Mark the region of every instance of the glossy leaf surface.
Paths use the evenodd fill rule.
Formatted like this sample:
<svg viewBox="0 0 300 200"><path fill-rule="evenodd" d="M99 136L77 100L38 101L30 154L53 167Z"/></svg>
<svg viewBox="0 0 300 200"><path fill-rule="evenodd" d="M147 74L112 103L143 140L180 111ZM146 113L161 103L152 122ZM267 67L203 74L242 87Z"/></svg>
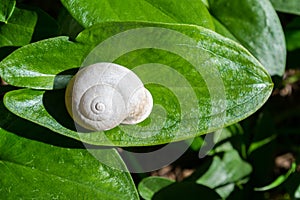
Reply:
<svg viewBox="0 0 300 200"><path fill-rule="evenodd" d="M68 78L65 82L69 82L70 76L60 76L59 73L69 69L78 67L82 61L84 52L80 47L82 46L69 41L67 37L62 36L55 38L49 39L25 46L17 50L2 61L3 65L0 68L1 76L4 80L12 85L24 87L28 87L42 89L49 89L66 86L57 86L56 80L62 81L66 78Z"/></svg>
<svg viewBox="0 0 300 200"><path fill-rule="evenodd" d="M212 15L224 25L232 35L258 59L268 71L272 75L283 75L285 67L286 58L286 54L284 34L278 17L271 3L267 0L245 0L242 4L240 0L209 0L209 9Z"/></svg>
<svg viewBox="0 0 300 200"><path fill-rule="evenodd" d="M79 198L84 199L113 199L117 200L126 199L139 199L132 180L129 173L127 173L113 169L101 163L96 159L85 149L75 149L63 148L23 138L0 128L0 187L0 199L14 199L18 197L28 199L36 198L43 199L52 199L56 198L63 199ZM112 162L123 163L116 150L99 150L101 154L110 158Z"/></svg>
<svg viewBox="0 0 300 200"><path fill-rule="evenodd" d="M45 108L45 102L52 95L45 96L43 91L21 90L6 94L5 102L10 111L22 117L46 127L61 134L93 144L130 146L151 145L160 144L182 140L219 129L243 119L257 110L268 98L272 90L273 84L268 74L257 60L246 50L242 46L207 29L195 26L147 23L104 23L84 31L77 37L76 42L68 41L66 37L53 38L29 45L19 49L5 59L0 64L1 76L12 85L43 89L63 88L71 77L62 73L73 68L97 62L115 62L131 69L140 77L154 98L154 103L158 105L150 116L150 123L128 126L120 126L110 131L94 133L78 133L74 127L64 125L64 122L54 109L59 103L64 111L64 91L59 91L61 98L56 98L56 103ZM93 48L100 43L101 48L96 48L90 53ZM115 48L114 40L118 42L119 48ZM102 44L108 44L102 49ZM49 110L54 110L50 115ZM107 38L106 43L102 42ZM112 41L110 36L114 36ZM41 53L42 49L46 50ZM163 113L167 113L166 117Z"/></svg>
<svg viewBox="0 0 300 200"><path fill-rule="evenodd" d="M192 0L186 1L144 0L142 1L132 0L124 2L119 0L109 1L104 0L98 1L86 1L62 0L62 2L71 14L85 27L89 27L98 23L106 21L138 21L161 22L175 23L196 24L214 30L216 25L216 31L227 36L233 35L243 45L257 58L261 61L271 75L283 75L285 67L286 56L284 35L281 26L280 22L272 5L268 0L249 0L245 1L241 4L239 0L229 1L224 0L220 1L210 0L205 2ZM220 25L213 22L213 15L229 30L221 29ZM210 15L207 11L205 5L209 6Z"/></svg>
<svg viewBox="0 0 300 200"><path fill-rule="evenodd" d="M78 22L86 28L102 22L113 21L137 21L160 22L187 24L194 24L213 29L213 25L212 20L208 11L204 4L200 1L196 0L177 1L169 0L128 0L124 1L118 0L101 0L97 1L89 0L61 0L62 3Z"/></svg>

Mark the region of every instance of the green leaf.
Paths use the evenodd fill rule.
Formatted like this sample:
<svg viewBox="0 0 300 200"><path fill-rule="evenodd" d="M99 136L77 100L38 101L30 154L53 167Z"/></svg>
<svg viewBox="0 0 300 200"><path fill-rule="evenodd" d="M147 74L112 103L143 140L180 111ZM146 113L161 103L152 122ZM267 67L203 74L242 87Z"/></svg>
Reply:
<svg viewBox="0 0 300 200"><path fill-rule="evenodd" d="M124 1L118 0L100 0L96 1L92 0L60 0L71 14L80 24L86 28L102 22L113 21L137 21L160 22L175 23L194 24L213 29L213 23L209 13L202 1L194 0L187 0L183 1L179 0L128 0Z"/></svg>
<svg viewBox="0 0 300 200"><path fill-rule="evenodd" d="M138 190L141 196L146 200L151 200L154 195L160 190L174 183L174 181L166 178L158 177L147 177L140 182L138 186Z"/></svg>
<svg viewBox="0 0 300 200"><path fill-rule="evenodd" d="M209 9L212 15L224 25L236 39L252 53L263 65L271 75L277 75L282 76L284 72L286 60L286 51L284 34L278 17L271 3L267 0L246 0L242 2L239 0L209 0Z"/></svg>
<svg viewBox="0 0 300 200"><path fill-rule="evenodd" d="M272 189L279 186L280 185L287 180L287 179L290 175L296 171L297 167L296 163L294 162L293 162L291 167L287 173L278 177L277 178L277 179L273 181L273 182L266 186L258 188L254 188L256 192L257 191L264 191Z"/></svg>
<svg viewBox="0 0 300 200"><path fill-rule="evenodd" d="M15 8L16 2L15 0L1 0L0 3L0 22L2 22L7 23L13 12Z"/></svg>
<svg viewBox="0 0 300 200"><path fill-rule="evenodd" d="M237 42L239 42L225 26L216 19L214 17L213 20L215 28L215 32L216 32L224 36L233 40Z"/></svg>
<svg viewBox="0 0 300 200"><path fill-rule="evenodd" d="M60 36L62 37L53 38L25 46L17 50L2 61L2 64L0 68L0 73L4 80L12 85L23 87L28 87L40 89L48 89L64 87L66 85L60 86L59 82L55 84L55 80L59 80L67 78L66 83L71 78L66 75L62 76L58 75L59 73L69 69L79 67L84 57L84 53L86 50L80 44L76 44L68 40L68 37Z"/></svg>
<svg viewBox="0 0 300 200"><path fill-rule="evenodd" d="M261 140L259 141L252 142L248 150L247 154L249 155L254 151L263 146L273 141L277 138L277 135L273 135L269 137Z"/></svg>
<svg viewBox="0 0 300 200"><path fill-rule="evenodd" d="M82 199L113 199L117 200L126 199L139 199L133 182L128 172L124 172L113 169L101 163L96 159L85 149L71 149L58 147L51 145L30 140L15 135L0 128L0 187L0 199L13 199L20 198L31 199L35 198L42 199L70 199L75 197ZM117 152L113 149L107 150L98 149L99 153L110 158L112 162L123 163Z"/></svg>
<svg viewBox="0 0 300 200"><path fill-rule="evenodd" d="M236 183L247 176L251 173L252 169L251 165L241 159L237 151L233 150L224 152L223 158L217 155L213 157L213 162L208 171L195 182L205 185L211 188L215 188L222 189L219 194L224 198L226 197L234 190L233 183Z"/></svg>
<svg viewBox="0 0 300 200"><path fill-rule="evenodd" d="M276 10L279 10L277 11L288 13L300 15L300 7L299 0L271 0L271 2Z"/></svg>
<svg viewBox="0 0 300 200"><path fill-rule="evenodd" d="M57 108L60 104L60 110L65 111L63 90L56 93L27 90L14 91L6 95L5 102L8 109L17 115L51 129L55 132L92 144L105 145L138 146L162 144L186 139L217 130L245 118L257 110L267 99L271 93L273 85L270 77L258 61L246 50L242 46L207 29L198 26L149 23L114 23L101 24L86 30L77 37L75 42L68 41L66 37L55 38L31 44L17 50L0 63L0 74L11 85L42 89L63 88L70 79L70 75L62 73L79 66L97 62L115 62L131 69L140 77L153 96L155 107L149 118L150 123L142 123L137 125L127 126L122 125L110 131L93 133L77 133L71 118L67 125L61 116L69 117L67 112L58 114ZM117 44L107 43L107 46L99 49L86 56L92 49L111 36ZM52 99L55 104L44 105L47 99ZM92 57L82 64L83 59ZM168 113L165 117L162 112ZM121 37L120 41L114 39Z"/></svg>
<svg viewBox="0 0 300 200"><path fill-rule="evenodd" d="M0 47L11 46L22 46L27 44L30 43L34 30L37 20L37 16L35 12L27 10L15 8L13 13L11 17L8 22L4 24L0 24Z"/></svg>

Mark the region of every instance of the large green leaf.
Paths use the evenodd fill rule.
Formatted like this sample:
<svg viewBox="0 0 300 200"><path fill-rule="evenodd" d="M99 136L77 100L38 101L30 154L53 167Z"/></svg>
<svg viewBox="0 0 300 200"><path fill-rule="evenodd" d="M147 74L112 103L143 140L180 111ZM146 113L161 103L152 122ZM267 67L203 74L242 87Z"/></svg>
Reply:
<svg viewBox="0 0 300 200"><path fill-rule="evenodd" d="M299 0L271 0L271 2L276 10L283 12L294 14L300 15L300 5Z"/></svg>
<svg viewBox="0 0 300 200"><path fill-rule="evenodd" d="M100 0L96 1L92 0L60 0L63 4L73 16L82 26L87 27L106 21L143 21L156 22L179 23L194 24L213 29L213 24L210 15L205 6L201 1L195 0L187 0L183 1L179 0L176 1L172 0L128 0L124 1L120 0Z"/></svg>
<svg viewBox="0 0 300 200"><path fill-rule="evenodd" d="M253 55L257 57L266 68L271 75L283 75L285 67L286 56L284 36L280 22L272 5L268 0L247 0L242 3L238 0L229 1L225 0L217 0L201 1L191 0L187 1L157 0L145 0L141 1L137 0L122 1L118 0L110 1L105 0L95 1L62 0L62 2L68 10L84 27L88 27L104 21L141 21L158 22L179 23L194 24L206 27L214 30L214 23L204 4L207 4L212 15L216 17L222 24L226 26L229 31L225 31L218 23L215 31L222 33L226 33L225 36L232 35L240 41Z"/></svg>
<svg viewBox="0 0 300 200"><path fill-rule="evenodd" d="M278 17L269 0L246 0L242 2L239 0L209 0L209 9L212 15L218 19L231 33L236 38L263 64L271 75L283 75L285 67L286 57L286 52L284 34Z"/></svg>
<svg viewBox="0 0 300 200"><path fill-rule="evenodd" d="M129 173L123 172L109 167L101 163L96 159L85 149L71 149L58 147L51 145L30 140L15 135L0 128L0 198L3 199L16 199L18 198L31 199L35 198L40 199L70 199L74 198L79 199L113 199L117 200L126 199L139 199L133 182ZM103 156L109 158L112 162L123 163L117 152L113 149L109 150L101 150L100 148L99 153Z"/></svg>
<svg viewBox="0 0 300 200"><path fill-rule="evenodd" d="M28 44L31 40L37 20L37 16L35 12L23 9L21 9L15 8L12 15L8 21L8 22L4 24L0 24L0 47L9 46L22 46Z"/></svg>
<svg viewBox="0 0 300 200"><path fill-rule="evenodd" d="M39 124L61 134L93 144L106 145L137 146L159 144L182 140L213 131L236 122L245 118L257 110L268 98L272 90L273 85L270 77L258 61L246 50L242 46L207 29L196 26L148 23L105 23L91 28L81 33L74 42L69 41L64 37L49 39L26 46L17 50L0 63L1 76L12 85L44 89L63 88L71 77L62 72L82 65L83 60L91 55L92 59L87 59L84 64L104 61L117 63L134 70L145 84L152 94L155 103L154 110L150 116L150 122L129 126L120 126L110 131L93 133L77 133L71 120L67 125L65 118L69 115L60 113L65 111L64 102L64 90L53 92L34 91L26 89L8 93L5 98L5 102L10 111L24 118ZM99 43L101 48L96 48L89 56L85 56ZM111 36L113 40L100 43ZM57 105L61 105L59 110Z"/></svg>
<svg viewBox="0 0 300 200"><path fill-rule="evenodd" d="M7 22L8 20L11 16L14 10L16 2L15 0L0 0L0 22L8 23Z"/></svg>

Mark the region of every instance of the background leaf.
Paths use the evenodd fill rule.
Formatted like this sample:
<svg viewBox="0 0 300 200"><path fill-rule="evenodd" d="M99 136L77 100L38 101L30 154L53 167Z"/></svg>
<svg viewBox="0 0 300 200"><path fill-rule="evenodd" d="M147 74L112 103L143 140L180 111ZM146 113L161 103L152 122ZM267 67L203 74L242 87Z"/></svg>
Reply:
<svg viewBox="0 0 300 200"><path fill-rule="evenodd" d="M300 15L300 5L298 0L271 0L271 2L276 10L281 11L279 12L284 12L294 14Z"/></svg>
<svg viewBox="0 0 300 200"><path fill-rule="evenodd" d="M226 151L222 157L217 155L213 156L213 162L208 171L203 175L196 181L198 184L202 184L215 189L217 188L217 192L225 199L234 189L234 184L241 180L247 176L251 173L252 169L251 165L241 159L237 151L232 150L230 151Z"/></svg>
<svg viewBox="0 0 300 200"><path fill-rule="evenodd" d="M18 197L29 199L36 198L51 199L55 198L64 199L76 198L101 199L139 199L135 188L129 173L127 173L113 169L101 163L93 157L84 149L70 149L57 147L47 144L34 141L19 137L0 128L0 187L0 195L1 199L14 199ZM112 162L123 163L115 150L105 150L99 149L101 154L115 160Z"/></svg>
<svg viewBox="0 0 300 200"><path fill-rule="evenodd" d="M7 22L11 16L14 10L16 2L15 0L1 0L0 3L0 22L2 22L7 23Z"/></svg>
<svg viewBox="0 0 300 200"><path fill-rule="evenodd" d="M137 21L160 22L175 23L194 24L213 29L213 23L208 11L202 1L194 0L188 0L184 1L176 0L128 0L124 1L116 0L101 0L97 1L89 0L60 0L71 14L80 24L86 28L102 22L113 21Z"/></svg>
<svg viewBox="0 0 300 200"><path fill-rule="evenodd" d="M272 189L278 186L284 182L285 181L286 181L289 176L296 171L297 166L296 163L292 163L292 165L288 172L286 174L282 175L281 175L274 180L273 182L266 186L258 188L255 188L256 191L264 191Z"/></svg>
<svg viewBox="0 0 300 200"><path fill-rule="evenodd" d="M0 24L0 47L11 46L22 46L27 44L30 43L34 30L35 26L37 22L37 15L35 12L23 9L15 8L13 13L11 17L8 22L4 24Z"/></svg>
<svg viewBox="0 0 300 200"><path fill-rule="evenodd" d="M279 19L274 9L268 0L246 0L242 3L238 0L233 0L229 1L225 0L209 0L209 9L210 13L226 27L234 37L254 55L263 65L271 75L277 75L282 76L284 72L286 60L286 53L284 35Z"/></svg>
<svg viewBox="0 0 300 200"><path fill-rule="evenodd" d="M144 179L139 183L138 188L140 195L146 200L151 200L152 198L155 194L156 193L163 188L164 188L174 183L175 182L171 180L166 178L158 177L149 177Z"/></svg>

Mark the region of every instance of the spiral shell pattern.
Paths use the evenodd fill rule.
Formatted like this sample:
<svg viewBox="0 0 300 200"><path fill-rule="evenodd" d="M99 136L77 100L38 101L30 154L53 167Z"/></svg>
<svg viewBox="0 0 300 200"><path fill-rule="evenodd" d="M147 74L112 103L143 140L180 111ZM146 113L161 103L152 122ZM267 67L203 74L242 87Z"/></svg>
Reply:
<svg viewBox="0 0 300 200"><path fill-rule="evenodd" d="M72 79L68 85L66 92L66 106L68 111L76 123L86 129L97 131L109 130L121 124L136 124L146 119L150 114L153 106L153 102L151 94L144 86L140 78L130 70L122 66L112 63L102 63L104 62L91 65L80 70Z"/></svg>

